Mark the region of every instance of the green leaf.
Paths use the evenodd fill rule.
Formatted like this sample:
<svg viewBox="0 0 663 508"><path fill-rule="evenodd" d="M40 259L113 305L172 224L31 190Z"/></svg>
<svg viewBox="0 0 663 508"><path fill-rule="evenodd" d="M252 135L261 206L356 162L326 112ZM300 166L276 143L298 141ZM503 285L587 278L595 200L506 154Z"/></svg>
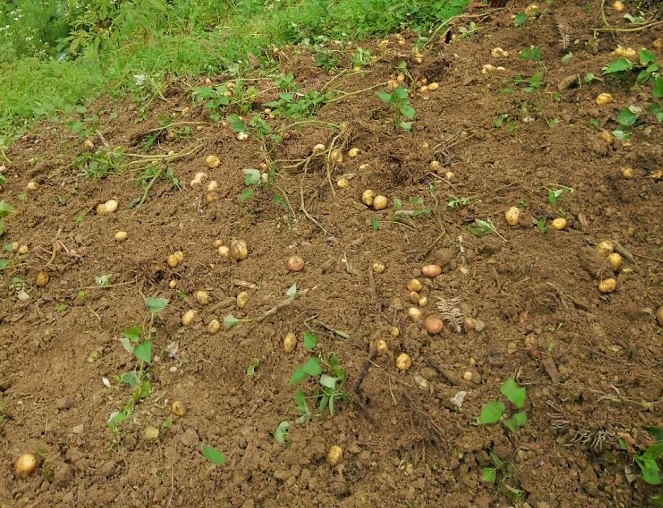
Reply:
<svg viewBox="0 0 663 508"><path fill-rule="evenodd" d="M223 454L216 449L207 445L203 444L202 449L202 455L208 460L213 463L217 465L223 465L225 462L225 458Z"/></svg>
<svg viewBox="0 0 663 508"><path fill-rule="evenodd" d="M524 12L520 12L514 17L513 24L518 27L525 23L526 19L527 21L527 17Z"/></svg>
<svg viewBox="0 0 663 508"><path fill-rule="evenodd" d="M297 286L295 282L286 292L286 296L290 298L293 298L296 294L297 290Z"/></svg>
<svg viewBox="0 0 663 508"><path fill-rule="evenodd" d="M95 280L96 284L102 287L108 286L110 283L110 275L104 275L100 276L95 276Z"/></svg>
<svg viewBox="0 0 663 508"><path fill-rule="evenodd" d="M492 468L483 468L482 471L482 481L488 483L494 483L496 479L496 470Z"/></svg>
<svg viewBox="0 0 663 508"><path fill-rule="evenodd" d="M145 299L144 303L147 310L152 314L158 314L164 310L168 303L168 300L161 298L151 297Z"/></svg>
<svg viewBox="0 0 663 508"><path fill-rule="evenodd" d="M304 332L304 346L307 351L312 351L315 347L317 344L319 340L317 334L313 333L314 332L306 331L308 332Z"/></svg>
<svg viewBox="0 0 663 508"><path fill-rule="evenodd" d="M378 92L377 94L379 98L383 101L388 103L391 102L391 94L384 92Z"/></svg>
<svg viewBox="0 0 663 508"><path fill-rule="evenodd" d="M148 340L134 348L133 353L137 358L147 363L151 363L151 341Z"/></svg>
<svg viewBox="0 0 663 508"><path fill-rule="evenodd" d="M414 117L416 112L414 108L408 105L401 107L401 112L406 118L410 120Z"/></svg>
<svg viewBox="0 0 663 508"><path fill-rule="evenodd" d="M503 403L498 401L491 401L486 404L483 407L480 415L474 424L480 425L493 424L498 422L502 416L505 410L505 407Z"/></svg>
<svg viewBox="0 0 663 508"><path fill-rule="evenodd" d="M169 416L169 417L165 419L162 423L162 427L164 430L168 430L171 428L172 424L172 417Z"/></svg>
<svg viewBox="0 0 663 508"><path fill-rule="evenodd" d="M512 417L518 427L524 426L527 422L527 416L526 412L522 411L522 412L515 413Z"/></svg>
<svg viewBox="0 0 663 508"><path fill-rule="evenodd" d="M501 468L503 464L503 462L498 455L497 456L494 452L490 451L489 454L492 461L496 468Z"/></svg>
<svg viewBox="0 0 663 508"><path fill-rule="evenodd" d="M238 133L242 132L246 133L248 129L246 125L240 120L238 114L232 114L227 117L228 123L232 131Z"/></svg>
<svg viewBox="0 0 663 508"><path fill-rule="evenodd" d="M240 323L240 320L232 315L233 314L228 314L230 315L225 316L223 322L224 329L228 330L239 323Z"/></svg>
<svg viewBox="0 0 663 508"><path fill-rule="evenodd" d="M108 427L112 430L114 431L120 424L130 418L130 415L123 411L118 413L114 416L108 421Z"/></svg>
<svg viewBox="0 0 663 508"><path fill-rule="evenodd" d="M7 268L8 264L8 260L2 259L0 259L0 270Z"/></svg>
<svg viewBox="0 0 663 508"><path fill-rule="evenodd" d="M636 461L640 467L643 480L647 483L653 485L657 485L661 484L660 470L655 460L651 459L645 459L641 457L636 457Z"/></svg>
<svg viewBox="0 0 663 508"><path fill-rule="evenodd" d="M240 203L244 203L245 202L251 197L254 192L254 188L245 188L239 196L238 199Z"/></svg>
<svg viewBox="0 0 663 508"><path fill-rule="evenodd" d="M651 499L656 506L663 506L663 494L658 494L660 495L651 497Z"/></svg>
<svg viewBox="0 0 663 508"><path fill-rule="evenodd" d="M305 373L313 377L320 375L322 371L320 364L320 360L315 357L310 357L307 361L302 367Z"/></svg>
<svg viewBox="0 0 663 508"><path fill-rule="evenodd" d="M15 212L15 209L8 203L4 200L0 200L0 219L6 217L11 214Z"/></svg>
<svg viewBox="0 0 663 508"><path fill-rule="evenodd" d="M657 442L659 441L663 441L663 428L655 426L644 426L644 429L648 431Z"/></svg>
<svg viewBox="0 0 663 508"><path fill-rule="evenodd" d="M319 381L322 386L332 389L336 389L339 379L334 377L332 377L326 374L324 374L320 376L320 380Z"/></svg>
<svg viewBox="0 0 663 508"><path fill-rule="evenodd" d="M302 367L297 367L293 372L288 382L288 385L293 385L298 383L303 380L307 377L307 374Z"/></svg>
<svg viewBox="0 0 663 508"><path fill-rule="evenodd" d="M526 394L526 390L524 387L520 387L512 378L508 378L500 387L500 391L512 404L518 408L522 408L524 404Z"/></svg>
<svg viewBox="0 0 663 508"><path fill-rule="evenodd" d="M140 326L135 326L123 332L122 331L122 336L125 337L133 342L138 342L141 336L142 332L142 330Z"/></svg>
<svg viewBox="0 0 663 508"><path fill-rule="evenodd" d="M293 396L294 401L296 407L300 413L304 414L308 414L310 413L307 402L306 403L306 398L302 390L298 390Z"/></svg>
<svg viewBox="0 0 663 508"><path fill-rule="evenodd" d="M161 12L167 12L167 8L165 3L161 0L148 0L148 1L153 7Z"/></svg>
<svg viewBox="0 0 663 508"><path fill-rule="evenodd" d="M643 66L646 66L653 63L656 63L656 57L654 53L651 51L643 48L639 50L639 55L640 61Z"/></svg>
<svg viewBox="0 0 663 508"><path fill-rule="evenodd" d="M654 78L652 90L652 94L654 98L658 99L663 97L663 79L659 76L655 76Z"/></svg>
<svg viewBox="0 0 663 508"><path fill-rule="evenodd" d="M621 125L630 127L634 125L637 119L637 115L628 108L621 109L621 111L616 121Z"/></svg>
<svg viewBox="0 0 663 508"><path fill-rule="evenodd" d="M255 185L260 182L261 174L259 170L255 169L244 169L244 181L245 185Z"/></svg>
<svg viewBox="0 0 663 508"><path fill-rule="evenodd" d="M255 358L252 358L246 370L246 374L251 377L255 375L255 370L258 366L260 362L259 359L254 357Z"/></svg>
<svg viewBox="0 0 663 508"><path fill-rule="evenodd" d="M375 231L379 229L379 224L378 220L374 217L372 217L370 225L371 229Z"/></svg>
<svg viewBox="0 0 663 508"><path fill-rule="evenodd" d="M629 60L624 58L620 58L610 63L610 64L603 68L603 73L604 75L629 71L633 68L633 63Z"/></svg>
<svg viewBox="0 0 663 508"><path fill-rule="evenodd" d="M273 434L275 442L278 444L284 444L286 440L289 436L288 435L289 424L290 425L289 421L283 421L279 423L277 428Z"/></svg>
<svg viewBox="0 0 663 508"><path fill-rule="evenodd" d="M657 460L663 451L663 441L660 441L648 447L642 455L643 458L646 459Z"/></svg>

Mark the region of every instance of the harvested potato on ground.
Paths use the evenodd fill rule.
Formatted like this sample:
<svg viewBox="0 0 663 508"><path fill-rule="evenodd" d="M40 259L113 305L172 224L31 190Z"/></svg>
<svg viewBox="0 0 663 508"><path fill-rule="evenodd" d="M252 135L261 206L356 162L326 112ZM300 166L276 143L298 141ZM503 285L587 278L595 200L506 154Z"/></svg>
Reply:
<svg viewBox="0 0 663 508"><path fill-rule="evenodd" d="M290 332L284 337L283 342L283 348L286 353L291 353L296 348L297 340L296 336L294 333Z"/></svg>
<svg viewBox="0 0 663 508"><path fill-rule="evenodd" d="M186 327L190 326L193 322L197 314L196 310L191 309L191 310L186 311L182 317L181 321L183 326Z"/></svg>
<svg viewBox="0 0 663 508"><path fill-rule="evenodd" d="M240 239L236 239L231 242L230 249L230 255L233 259L238 260L245 260L248 256L248 247L246 241Z"/></svg>
<svg viewBox="0 0 663 508"><path fill-rule="evenodd" d="M349 180L346 178L341 178L337 180L337 186L342 189L347 188L349 185Z"/></svg>
<svg viewBox="0 0 663 508"><path fill-rule="evenodd" d="M128 236L127 232L123 231L119 231L115 233L114 238L116 242L121 243L125 241L128 237Z"/></svg>
<svg viewBox="0 0 663 508"><path fill-rule="evenodd" d="M327 463L331 466L335 466L339 464L342 460L343 456L343 451L341 447L337 445L332 445L329 450L326 459Z"/></svg>
<svg viewBox="0 0 663 508"><path fill-rule="evenodd" d="M423 288L422 284L418 279L414 278L407 283L407 289L410 291L420 292Z"/></svg>
<svg viewBox="0 0 663 508"><path fill-rule="evenodd" d="M402 353L397 357L396 362L396 366L398 370L402 372L406 371L411 367L412 363L410 356L405 353Z"/></svg>
<svg viewBox="0 0 663 508"><path fill-rule="evenodd" d="M33 473L36 467L36 459L35 455L28 453L20 455L15 464L15 472L18 477L23 478L28 476Z"/></svg>
<svg viewBox="0 0 663 508"><path fill-rule="evenodd" d="M562 218L557 218L552 221L551 226L554 230L560 231L566 228L567 223L566 219Z"/></svg>
<svg viewBox="0 0 663 508"><path fill-rule="evenodd" d="M599 291L604 294L608 294L613 292L616 290L617 284L616 280L613 278L608 278L600 281L598 287Z"/></svg>
<svg viewBox="0 0 663 508"><path fill-rule="evenodd" d="M240 293L239 293L236 298L236 304L239 309L243 309L247 306L249 299L249 293L245 291Z"/></svg>
<svg viewBox="0 0 663 508"><path fill-rule="evenodd" d="M625 6L623 2L619 0L617 0L613 2L612 6L613 10L614 10L619 13L623 12L625 10Z"/></svg>
<svg viewBox="0 0 663 508"><path fill-rule="evenodd" d="M191 179L190 185L192 188L202 184L203 181L207 178L207 174L204 172L197 172L192 180Z"/></svg>
<svg viewBox="0 0 663 508"><path fill-rule="evenodd" d="M210 155L206 157L205 162L208 168L213 169L214 169L220 166L220 160L217 156L213 155Z"/></svg>
<svg viewBox="0 0 663 508"><path fill-rule="evenodd" d="M381 274L385 271L385 267L386 268L384 264L380 262L374 262L372 266L372 269L375 274Z"/></svg>
<svg viewBox="0 0 663 508"><path fill-rule="evenodd" d="M342 163L344 159L344 157L340 149L332 149L330 153L329 159L331 160L333 164L337 164L337 165Z"/></svg>
<svg viewBox="0 0 663 508"><path fill-rule="evenodd" d="M352 158L356 158L359 154L359 149L357 148L351 148L348 152L348 157Z"/></svg>
<svg viewBox="0 0 663 508"><path fill-rule="evenodd" d="M515 226L519 224L520 214L521 216L521 210L515 206L508 209L505 213L505 217L507 224L511 226Z"/></svg>
<svg viewBox="0 0 663 508"><path fill-rule="evenodd" d="M600 242L597 246L597 252L599 256L603 258L607 258L607 257L614 252L614 245L609 241L605 240Z"/></svg>
<svg viewBox="0 0 663 508"><path fill-rule="evenodd" d="M209 323L207 327L209 333L211 334L215 334L219 332L221 327L220 322L216 319L212 319Z"/></svg>
<svg viewBox="0 0 663 508"><path fill-rule="evenodd" d="M29 191L35 191L37 190L39 186L37 182L33 181L31 181L27 184L26 189Z"/></svg>
<svg viewBox="0 0 663 508"><path fill-rule="evenodd" d="M376 350L378 356L381 356L388 351L388 346L387 342L383 339L379 339L375 341L370 343L370 348Z"/></svg>
<svg viewBox="0 0 663 508"><path fill-rule="evenodd" d="M204 290L199 290L194 293L195 300L196 299L200 305L208 305L210 301L210 298L208 292Z"/></svg>
<svg viewBox="0 0 663 508"><path fill-rule="evenodd" d="M627 167L622 168L621 172L622 178L627 179L632 179L634 175L633 170L632 168L627 166Z"/></svg>
<svg viewBox="0 0 663 508"><path fill-rule="evenodd" d="M373 203L373 208L376 210L382 210L388 207L388 200L385 196L379 195L374 198Z"/></svg>
<svg viewBox="0 0 663 508"><path fill-rule="evenodd" d="M321 144L316 144L313 148L313 154L316 155L323 153L326 149L325 145L320 143Z"/></svg>
<svg viewBox="0 0 663 508"><path fill-rule="evenodd" d="M111 214L118 210L119 202L113 199L107 201L96 206L96 213L100 215Z"/></svg>
<svg viewBox="0 0 663 508"><path fill-rule="evenodd" d="M413 307L408 310L408 314L410 318L414 321L419 321L417 320L421 319L422 313L418 308Z"/></svg>
<svg viewBox="0 0 663 508"><path fill-rule="evenodd" d="M226 246L222 245L218 247L218 253L224 258L229 258L230 256L230 249Z"/></svg>
<svg viewBox="0 0 663 508"><path fill-rule="evenodd" d="M42 271L37 274L35 278L35 282L38 287L44 287L48 284L49 280L49 276L47 272Z"/></svg>
<svg viewBox="0 0 663 508"><path fill-rule="evenodd" d="M600 106L604 106L609 104L612 103L613 99L611 94L609 93L602 93L597 96L596 100L596 104Z"/></svg>
<svg viewBox="0 0 663 508"><path fill-rule="evenodd" d="M177 400L172 403L171 407L171 411L174 415L179 416L183 416L186 412L186 408L183 402L178 400Z"/></svg>
<svg viewBox="0 0 663 508"><path fill-rule="evenodd" d="M303 259L299 256L294 255L294 256L289 257L286 264L289 271L298 272L304 269L305 263Z"/></svg>
<svg viewBox="0 0 663 508"><path fill-rule="evenodd" d="M659 325L663 327L663 305L657 310L656 317L659 324Z"/></svg>
<svg viewBox="0 0 663 508"><path fill-rule="evenodd" d="M367 206L372 206L376 195L375 191L374 191L370 189L366 189L362 194L362 202Z"/></svg>
<svg viewBox="0 0 663 508"><path fill-rule="evenodd" d="M428 333L433 334L437 334L441 332L443 328L443 320L437 317L433 316L428 316L425 320L424 325Z"/></svg>
<svg viewBox="0 0 663 508"><path fill-rule="evenodd" d="M440 275L442 271L442 267L438 265L434 264L430 264L432 265L426 265L422 267L421 271L423 275L429 278L434 278Z"/></svg>
<svg viewBox="0 0 663 508"><path fill-rule="evenodd" d="M608 261L611 267L614 271L618 271L622 266L623 262L622 256L617 253L613 253L608 256Z"/></svg>

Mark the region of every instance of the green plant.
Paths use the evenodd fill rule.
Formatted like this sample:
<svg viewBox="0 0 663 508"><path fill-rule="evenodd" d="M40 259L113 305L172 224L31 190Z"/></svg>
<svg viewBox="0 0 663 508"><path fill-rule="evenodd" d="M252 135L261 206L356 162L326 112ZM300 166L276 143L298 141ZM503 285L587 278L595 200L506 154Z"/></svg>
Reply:
<svg viewBox="0 0 663 508"><path fill-rule="evenodd" d="M643 481L651 485L661 485L662 481L660 468L658 461L663 453L663 429L659 427L645 426L644 428L651 434L655 441L643 451L639 450L635 453L633 459L640 470ZM663 490L657 495L652 497L652 501L657 506L663 506ZM634 452L630 445L626 443L622 437L619 437L619 442L621 449Z"/></svg>
<svg viewBox="0 0 663 508"><path fill-rule="evenodd" d="M399 85L394 90L391 94L384 92L378 92L378 97L384 102L390 104L395 111L394 122L394 127L396 130L400 129L407 132L411 131L412 125L412 119L414 118L416 111L409 103L407 90Z"/></svg>
<svg viewBox="0 0 663 508"><path fill-rule="evenodd" d="M468 205L470 201L470 198L466 197L462 197L458 198L454 196L451 196L451 198L447 204L447 208L450 209L456 210L460 208Z"/></svg>
<svg viewBox="0 0 663 508"><path fill-rule="evenodd" d="M149 370L152 360L152 331L156 319L169 302L162 298L145 298L144 304L149 316L141 326L135 326L123 332L120 341L125 350L134 356L137 360L136 366L130 371L117 377L120 382L129 386L133 391L130 397L122 409L111 414L107 424L116 440L120 424L130 418L136 405L145 399L150 394L151 386Z"/></svg>
<svg viewBox="0 0 663 508"><path fill-rule="evenodd" d="M533 93L539 90L542 83L542 79L544 75L543 71L534 73L530 78L525 79L520 76L516 76L514 79L514 85L525 85L522 90L528 93Z"/></svg>
<svg viewBox="0 0 663 508"><path fill-rule="evenodd" d="M345 380L345 372L339 364L339 361L335 354L324 356L320 354L316 356L312 353L318 343L318 336L312 332L305 332L303 338L305 350L309 352L310 356L306 362L294 370L287 385L294 385L308 379L314 379L316 387L312 397L315 407L321 412L327 409L333 416L338 402L346 400L347 396L343 389L343 384ZM297 408L300 414L299 423L307 422L312 416L304 392L301 388L293 396Z"/></svg>
<svg viewBox="0 0 663 508"><path fill-rule="evenodd" d="M559 185L558 187L550 187L552 188L544 187L548 192L547 199L549 204L553 205L557 204L560 198L566 193L572 194L574 191L574 189L563 185Z"/></svg>
<svg viewBox="0 0 663 508"><path fill-rule="evenodd" d="M364 67L370 65L371 61L371 55L369 51L365 50L358 46L357 50L353 56L352 61L353 67Z"/></svg>
<svg viewBox="0 0 663 508"><path fill-rule="evenodd" d="M107 177L110 172L120 172L124 168L123 159L124 159L122 149L114 150L109 150L101 148L92 153L84 153L76 158L74 164L80 169L83 174L89 178L97 178L102 179Z"/></svg>
<svg viewBox="0 0 663 508"><path fill-rule="evenodd" d="M225 456L221 452L214 448L203 443L201 450L202 455L209 461L216 465L223 465L225 462Z"/></svg>
<svg viewBox="0 0 663 508"><path fill-rule="evenodd" d="M488 425L500 422L511 432L516 432L517 428L524 426L527 422L527 413L524 411L511 412L511 417L505 417L506 405L500 401L490 401L483 406L480 416L473 420L474 425ZM518 385L514 379L510 378L503 382L500 388L500 392L516 409L522 409L524 405L526 397L526 388Z"/></svg>
<svg viewBox="0 0 663 508"><path fill-rule="evenodd" d="M277 117L282 116L288 117L296 121L313 116L320 107L333 98L331 94L327 93L321 93L315 90L312 90L305 94L297 94L293 92L280 92L278 100L267 103L264 105L272 109L272 114Z"/></svg>
<svg viewBox="0 0 663 508"><path fill-rule="evenodd" d="M4 200L0 200L0 238L4 234L5 220L8 216L15 212L15 209L8 203Z"/></svg>
<svg viewBox="0 0 663 508"><path fill-rule="evenodd" d="M137 176L134 180L134 184L141 186L143 191L140 197L136 198L129 203L128 208L139 208L147 199L150 190L156 182L162 180L170 183L172 188L180 190L182 189L179 181L171 168L164 164L149 164L141 175Z"/></svg>
<svg viewBox="0 0 663 508"><path fill-rule="evenodd" d="M246 187L239 196L240 203L246 202L254 193L258 189L265 189L272 185L274 177L274 172L273 168L267 172L261 173L258 169L244 169L244 183Z"/></svg>
<svg viewBox="0 0 663 508"><path fill-rule="evenodd" d="M260 363L260 362L259 358L253 357L255 358L252 358L248 366L247 365L246 374L247 376L251 377L255 376L255 372Z"/></svg>
<svg viewBox="0 0 663 508"><path fill-rule="evenodd" d="M513 19L513 24L517 27L521 26L522 25L527 21L527 17L525 13L523 12L518 12Z"/></svg>
<svg viewBox="0 0 663 508"><path fill-rule="evenodd" d="M526 48L519 51L518 55L521 60L528 61L528 60L533 61L540 62L542 58L542 55L540 46L530 46L530 48Z"/></svg>
<svg viewBox="0 0 663 508"><path fill-rule="evenodd" d="M287 421L281 421L277 427L273 434L275 442L278 444L283 444L289 440L289 430L290 422L286 420Z"/></svg>
<svg viewBox="0 0 663 508"><path fill-rule="evenodd" d="M471 36L475 34L477 30L477 26L475 22L470 22L468 26L469 27L466 27L462 26L458 28L459 38L466 38Z"/></svg>
<svg viewBox="0 0 663 508"><path fill-rule="evenodd" d="M494 452L490 451L489 454L491 460L492 466L482 468L481 480L486 483L494 484L499 479L500 490L509 497L514 498L520 497L524 492L524 491L509 484L511 478L515 472L516 468L512 463L506 463L498 456Z"/></svg>
<svg viewBox="0 0 663 508"><path fill-rule="evenodd" d="M495 226L490 218L485 219L487 220L477 219L474 220L474 225L467 226L469 232L476 236L486 236L490 234L494 233L503 240L505 240L503 236L498 232Z"/></svg>

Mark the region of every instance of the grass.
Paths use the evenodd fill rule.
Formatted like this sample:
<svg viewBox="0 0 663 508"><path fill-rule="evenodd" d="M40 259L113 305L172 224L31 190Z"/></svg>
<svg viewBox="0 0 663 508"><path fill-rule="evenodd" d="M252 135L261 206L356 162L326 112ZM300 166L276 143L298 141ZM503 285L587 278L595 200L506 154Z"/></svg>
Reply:
<svg viewBox="0 0 663 508"><path fill-rule="evenodd" d="M3 34L0 45L0 149L38 120L58 117L75 106L88 103L107 93L114 97L130 94L139 102L144 102L169 80L176 77L210 75L226 72L237 74L249 65L249 53L257 58L262 68L276 67L270 47L290 44L303 44L319 51L321 45L330 41L355 41L372 36L379 36L410 26L425 31L465 9L468 0L406 1L386 0L292 0L267 4L258 0L237 0L233 2L178 0L139 0L117 3L106 0L85 0L76 3L69 1L16 0L9 6L0 6L0 28Z"/></svg>

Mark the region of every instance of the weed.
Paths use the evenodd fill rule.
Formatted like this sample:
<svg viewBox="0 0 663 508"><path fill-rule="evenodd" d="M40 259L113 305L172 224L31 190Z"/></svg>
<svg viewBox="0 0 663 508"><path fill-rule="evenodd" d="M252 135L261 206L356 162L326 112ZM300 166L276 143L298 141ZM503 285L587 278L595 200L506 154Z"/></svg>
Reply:
<svg viewBox="0 0 663 508"><path fill-rule="evenodd" d="M571 62L572 58L573 58L573 54L569 52L562 57L561 58L561 63L564 65L566 65Z"/></svg>
<svg viewBox="0 0 663 508"><path fill-rule="evenodd" d="M483 482L493 484L498 482L500 491L509 498L518 498L525 492L521 489L510 485L510 481L516 470L515 466L511 463L506 463L501 459L494 452L490 451L489 454L491 461L492 467L483 467L481 478Z"/></svg>
<svg viewBox="0 0 663 508"><path fill-rule="evenodd" d="M0 200L0 238L4 234L5 220L11 214L15 213L15 209L8 203L4 200Z"/></svg>
<svg viewBox="0 0 663 508"><path fill-rule="evenodd" d="M542 55L540 46L530 46L530 48L526 48L520 51L519 51L518 55L521 60L527 61L531 61L540 62L542 58Z"/></svg>
<svg viewBox="0 0 663 508"><path fill-rule="evenodd" d="M247 365L246 374L247 376L251 377L255 376L256 370L259 365L260 361L258 358L254 357L255 358L252 358L248 366Z"/></svg>
<svg viewBox="0 0 663 508"><path fill-rule="evenodd" d="M113 150L99 149L93 153L85 153L77 157L74 163L84 175L91 179L95 178L102 179L107 177L112 171L120 172L123 167L123 155L122 150Z"/></svg>
<svg viewBox="0 0 663 508"><path fill-rule="evenodd" d="M135 185L140 185L143 189L142 195L129 203L128 208L139 208L146 200L151 189L156 182L160 180L169 182L172 188L180 190L182 189L179 181L174 174L173 169L164 164L159 165L155 164L151 164L146 167L143 173L134 180Z"/></svg>
<svg viewBox="0 0 663 508"><path fill-rule="evenodd" d="M195 89L193 93L194 102L202 101L208 112L209 116L213 121L218 122L222 119L219 110L222 110L230 104L230 97L232 94L226 84L223 84L215 87L210 87L208 86Z"/></svg>
<svg viewBox="0 0 663 508"><path fill-rule="evenodd" d="M477 32L477 26L475 22L470 22L468 26L469 27L466 27L462 26L458 28L459 38L465 38L469 37L473 35Z"/></svg>
<svg viewBox="0 0 663 508"><path fill-rule="evenodd" d="M454 196L451 196L451 198L447 204L447 208L449 209L456 210L460 208L468 205L470 201L470 198L466 197L462 197L458 198Z"/></svg>
<svg viewBox="0 0 663 508"><path fill-rule="evenodd" d="M95 276L95 281L98 286L103 288L104 287L108 287L111 283L110 281L111 275L104 275L100 276Z"/></svg>
<svg viewBox="0 0 663 508"><path fill-rule="evenodd" d="M663 428L646 426L645 429L655 438L655 443L647 447L646 450L636 452L633 459L640 470L643 481L651 485L659 485L662 483L661 472L658 461L663 453ZM652 497L653 503L657 506L663 506L663 490L656 496ZM619 437L619 443L621 448L628 451L630 447L628 443L626 443L622 437ZM631 447L631 454L634 451Z"/></svg>
<svg viewBox="0 0 663 508"><path fill-rule="evenodd" d="M490 234L494 233L502 239L504 239L497 230L491 219L487 218L486 220L479 219L475 219L473 226L468 226L468 231L472 234L476 236L486 236Z"/></svg>
<svg viewBox="0 0 663 508"><path fill-rule="evenodd" d="M277 427L273 434L275 442L278 444L283 444L289 440L289 431L290 421L281 421Z"/></svg>
<svg viewBox="0 0 663 508"><path fill-rule="evenodd" d="M353 67L362 67L369 66L371 62L371 55L369 51L365 50L360 47L358 47L352 59L352 63Z"/></svg>
<svg viewBox="0 0 663 508"><path fill-rule="evenodd" d="M270 102L264 105L272 109L272 113L277 117L282 116L288 117L296 121L311 117L318 110L320 106L332 99L331 93L321 93L315 90L312 90L305 94L297 94L293 92L281 92L279 95L279 100Z"/></svg>
<svg viewBox="0 0 663 508"><path fill-rule="evenodd" d="M500 401L490 401L483 406L481 414L472 421L476 425L485 425L494 424L500 422L511 432L516 432L517 428L523 426L527 423L527 413L524 411L512 412L511 416L507 418L505 416L506 406ZM518 385L513 379L509 378L503 382L500 388L500 392L516 409L522 409L524 405L526 396L526 388Z"/></svg>
<svg viewBox="0 0 663 508"><path fill-rule="evenodd" d="M542 79L544 75L543 71L534 73L531 77L525 79L518 75L514 80L514 85L525 85L522 90L528 93L533 93L539 90L542 83Z"/></svg>
<svg viewBox="0 0 663 508"><path fill-rule="evenodd" d="M225 462L225 456L221 452L214 448L203 443L201 450L202 455L209 461L216 465L223 465Z"/></svg>
<svg viewBox="0 0 663 508"><path fill-rule="evenodd" d="M527 21L527 17L525 13L523 12L518 12L513 19L513 24L517 27L521 26Z"/></svg>
<svg viewBox="0 0 663 508"><path fill-rule="evenodd" d="M574 189L566 186L561 185L558 187L550 187L552 188L544 187L548 192L547 199L549 204L553 205L557 204L559 199L563 196L565 192L570 194L574 192Z"/></svg>
<svg viewBox="0 0 663 508"><path fill-rule="evenodd" d="M378 92L378 97L384 102L390 104L395 111L394 122L394 129L396 130L411 131L412 125L412 119L414 118L416 111L409 103L407 90L400 86L398 86L391 94L384 92Z"/></svg>

